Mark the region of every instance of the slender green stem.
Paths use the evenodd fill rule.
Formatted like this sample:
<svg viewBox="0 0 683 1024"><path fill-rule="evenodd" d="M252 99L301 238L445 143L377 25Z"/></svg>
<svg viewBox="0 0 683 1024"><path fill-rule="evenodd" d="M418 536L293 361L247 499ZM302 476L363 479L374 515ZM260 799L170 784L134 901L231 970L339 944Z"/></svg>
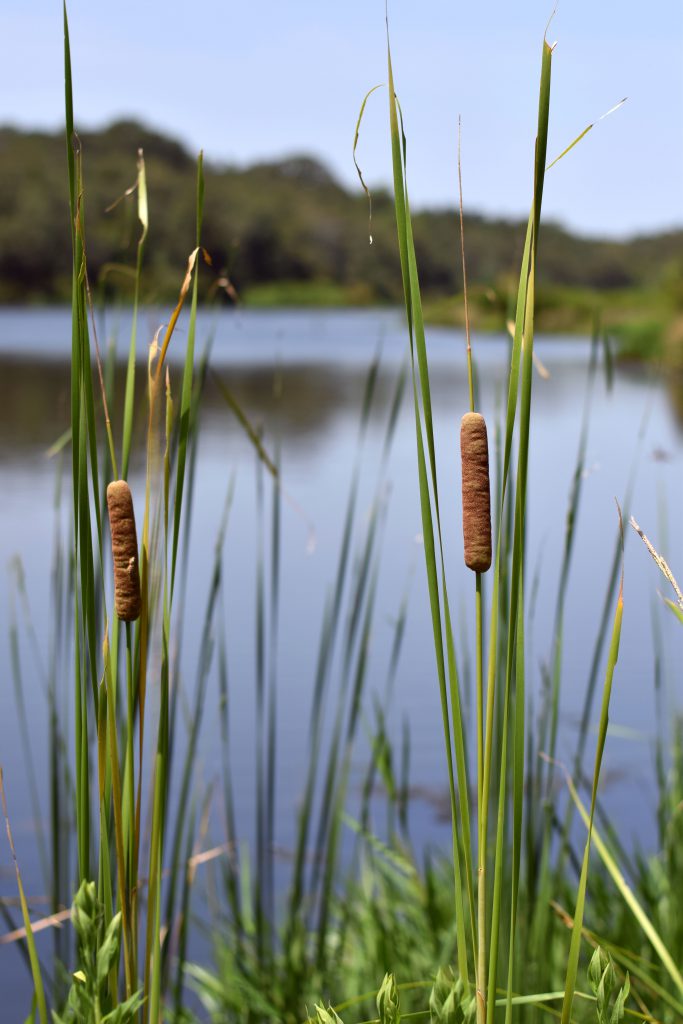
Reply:
<svg viewBox="0 0 683 1024"><path fill-rule="evenodd" d="M458 173L461 256L463 281L463 292L465 319L465 327L467 347L467 359L468 381L470 412L475 411L472 357L467 282L464 235L463 193L462 182L461 151L461 117L458 121Z"/></svg>
<svg viewBox="0 0 683 1024"><path fill-rule="evenodd" d="M133 660L132 631L130 623L126 623L126 668L127 690L127 720L126 749L124 813L126 870L127 885L125 899L130 901L131 895L137 888L137 879L135 871L135 775L134 752L135 708L133 673ZM137 978L137 926L134 918L131 922L131 947L130 951L132 976Z"/></svg>
<svg viewBox="0 0 683 1024"><path fill-rule="evenodd" d="M87 306L91 319L93 340L95 345L96 362L105 422L105 427L113 475L116 480L118 476L118 471L113 434L103 374L101 357L97 333L94 307L87 269L87 261L85 235L80 197L77 206L76 229L80 239L82 258L81 271ZM80 156L78 167L80 168Z"/></svg>
<svg viewBox="0 0 683 1024"><path fill-rule="evenodd" d="M138 240L135 279L135 284L130 341L126 377L123 425L122 456L122 477L127 479L132 435L135 385L135 366L137 342L137 330L141 279L144 250L148 227L148 213L145 169L143 153L141 149L138 154L138 171L137 182L138 204L138 218L143 229Z"/></svg>
<svg viewBox="0 0 683 1024"><path fill-rule="evenodd" d="M478 920L477 939L478 951L476 967L477 1002L477 1019L484 1022L485 1016L486 925L485 884L485 845L482 841L481 823L486 821L483 809L484 750L483 743L483 712L484 690L483 653L482 575L477 571L475 586L476 632L476 690L477 712L477 797L479 837L478 892ZM461 120L459 116L458 123L458 172L460 235L467 356L468 387L470 413L475 411L474 389L465 250L461 150Z"/></svg>
<svg viewBox="0 0 683 1024"><path fill-rule="evenodd" d="M477 710L477 782L479 843L478 886L478 912L476 977L477 989L477 1018L483 1020L481 1014L485 1009L485 999L483 988L486 967L485 938L486 931L485 890L484 866L481 860L482 843L481 838L481 824L483 820L483 767L484 759L483 736L483 701L484 697L482 587L481 573L476 573L475 594L476 618L476 688ZM470 352L468 344L468 357Z"/></svg>
<svg viewBox="0 0 683 1024"><path fill-rule="evenodd" d="M125 862L122 813L122 802L116 722L116 711L108 652L108 640L105 645L105 674L107 731L112 772L112 790L114 810L115 840L119 893L119 899L122 915L122 925L126 990L127 998L132 995L135 980L132 972L131 951L131 923L129 917L129 908L125 880Z"/></svg>
<svg viewBox="0 0 683 1024"><path fill-rule="evenodd" d="M483 636L482 578L482 573L476 573L475 594L476 620L476 689L477 711L477 751L478 821L481 822L482 802L483 768L483 701L484 697Z"/></svg>

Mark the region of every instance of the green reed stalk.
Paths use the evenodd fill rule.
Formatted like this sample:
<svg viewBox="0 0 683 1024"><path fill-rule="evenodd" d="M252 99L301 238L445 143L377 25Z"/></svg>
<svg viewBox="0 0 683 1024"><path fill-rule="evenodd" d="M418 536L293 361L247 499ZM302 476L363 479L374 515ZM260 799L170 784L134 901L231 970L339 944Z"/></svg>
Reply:
<svg viewBox="0 0 683 1024"><path fill-rule="evenodd" d="M302 898L305 890L306 855L311 824L320 749L322 740L323 710L333 652L340 619L340 612L347 575L360 480L361 454L370 416L377 378L378 364L375 358L366 378L355 459L348 495L333 591L327 598L323 614L309 727L309 744L311 752L298 822L294 859L293 879L287 913L287 923L285 929L285 948L289 950L300 927Z"/></svg>
<svg viewBox="0 0 683 1024"><path fill-rule="evenodd" d="M133 953L134 944L132 935L134 924L131 920L128 893L125 875L125 862L121 783L120 778L117 733L117 723L110 663L108 655L108 643L105 645L105 678L103 684L104 694L102 703L103 711L101 718L105 727L112 769L112 789L114 816L114 824L119 900L121 908L124 957L124 967L126 983L126 998L130 997L134 990L136 981ZM100 793L100 803L104 806L104 785L102 781ZM103 736L101 749L106 750L105 741Z"/></svg>
<svg viewBox="0 0 683 1024"><path fill-rule="evenodd" d="M148 399L147 464L144 513L141 548L141 585L142 607L140 619L139 689L139 757L135 833L135 875L137 871L140 846L141 792L148 653L152 606L151 570L153 565L152 490L159 478L158 423L161 412L159 406L165 357L195 271L198 249L194 249L189 259L184 280L158 355L156 343L152 348L148 373ZM169 658L170 599L168 573L163 573L162 628L162 651L159 725L153 771L152 837L149 854L149 893L143 994L149 1001L149 1021L157 1019L151 1015L159 1009L161 962L159 939L161 870L161 852L163 847L168 764ZM164 507L164 521L168 522L168 510ZM168 538L167 531L164 539L167 550ZM165 556L163 566L169 565Z"/></svg>
<svg viewBox="0 0 683 1024"><path fill-rule="evenodd" d="M516 849L511 930L514 934L520 856L523 788L519 775L524 746L523 634L520 626L520 647L516 646L518 624L523 614L522 564L530 411L533 332L534 279L546 152L552 50L544 40L541 75L533 200L519 282L516 321L511 360L504 456L498 516L498 537L490 625L489 664L485 704L482 696L483 670L479 670L478 731L480 738L485 715L483 743L479 739L478 768L478 926L471 925L477 992L477 1016L481 1024L487 1020L487 911L488 820L494 747L494 718L498 669L498 623L502 569L501 540L520 377L522 392L510 603L507 619L508 634L499 772L501 778L497 830L497 874L494 878L492 912L494 924L500 918L503 842L505 824L508 717L513 678L517 674L518 698L515 705L515 761L517 776L513 792ZM468 956L464 926L464 907L458 901L459 882L458 819L451 753L451 732L447 709L440 589L443 595L443 610L448 656L451 705L456 754L464 759L463 723L459 700L442 549L428 371L420 297L405 180L405 137L400 133L391 62L389 54L390 117L395 201L400 254L411 350L417 354L417 370L413 361L418 467L428 581L449 768L453 832L458 962L463 981L468 982ZM466 766L463 762L458 783L471 914L473 909L467 803ZM488 1016L493 1021L498 947L498 927L492 931L489 955ZM477 620L477 660L482 664L483 632L480 585L476 588ZM428 481L420 411L424 417L431 481L431 496ZM468 339L468 374L471 406L475 403L471 369L471 345ZM441 584L437 567L434 524L439 544ZM520 361L524 339L524 364Z"/></svg>
<svg viewBox="0 0 683 1024"><path fill-rule="evenodd" d="M194 869L191 865L191 860L195 829L195 805L193 801L190 811L184 860L183 885L181 900L176 974L173 989L173 1002L176 1019L180 1020L183 1011L182 1006L183 983L187 956L187 944L191 891L194 878Z"/></svg>
<svg viewBox="0 0 683 1024"><path fill-rule="evenodd" d="M455 890L458 965L467 989L470 985L463 892L467 893L472 949L475 945L474 894L470 829L469 794L463 725L460 704L459 684L445 576L441 532L430 392L423 317L408 198L405 182L405 136L399 132L399 109L395 94L390 49L387 41L392 159L399 249L409 334L415 415L421 512L430 602L447 758L453 835L453 863ZM458 834L458 811L461 819L466 890L463 890ZM453 736L460 802L456 795L449 711L449 696L453 715ZM424 418L430 472L428 477L420 408ZM446 653L444 657L444 628L441 609L441 591L443 595ZM440 572L437 568L435 527L438 538ZM434 503L434 519L430 495L430 481Z"/></svg>
<svg viewBox="0 0 683 1024"><path fill-rule="evenodd" d="M609 631L610 616L617 596L622 562L622 537L617 535L608 576L599 623L593 650L579 729L579 735L573 761L573 775L578 780L582 777L584 756L589 734L590 719L600 674L600 668ZM551 875L550 866L550 824L548 824L548 836L544 843L539 874L540 880L537 890L537 907L550 898L552 876L558 882L564 879L570 847L569 838L574 818L575 805L573 801L568 801L561 830L561 843L557 860ZM638 428L637 441L621 506L623 514L627 516L631 504L646 431L651 412L651 403L645 409ZM532 925L532 955L538 957L546 938L542 915L537 909Z"/></svg>
<svg viewBox="0 0 683 1024"><path fill-rule="evenodd" d="M266 963L267 923L264 898L268 854L265 835L265 764L266 662L265 556L263 474L262 464L257 457L256 468L256 530L258 538L255 571L254 647L255 651L255 754L256 862L253 899L256 924L256 947L259 965Z"/></svg>
<svg viewBox="0 0 683 1024"><path fill-rule="evenodd" d="M89 468L93 494L99 547L101 556L101 527L93 392L90 368L90 353L84 280L82 274L84 255L80 228L82 184L79 143L74 133L70 49L66 9L64 5L65 104L67 155L73 260L72 281L72 341L71 408L72 468L74 515L74 550L79 584L74 591L74 632L77 818L79 881L89 880L92 839L90 824L91 797L90 793L88 703L90 691L93 707L97 708L97 631L94 559L91 530Z"/></svg>
<svg viewBox="0 0 683 1024"><path fill-rule="evenodd" d="M167 369L165 395L165 448L163 460L163 493L160 514L163 521L163 558L162 567L163 579L161 605L161 646L160 701L157 747L153 775L152 829L149 859L149 878L144 979L144 991L149 993L149 1022L156 1024L160 1016L162 967L161 944L161 882L168 787L169 757L170 632L171 600L169 593L169 502L171 437L173 424L173 406L169 374ZM161 368L160 362L155 371L155 383L150 392L152 396L160 396Z"/></svg>
<svg viewBox="0 0 683 1024"><path fill-rule="evenodd" d="M483 768L484 750L483 741L484 661L484 640L482 580L482 572L475 572L475 626L476 644L475 659L476 663L477 751L477 805L478 821L482 821L483 779ZM461 149L461 121L459 117L458 124L458 177L460 234L466 345L469 400L469 411L475 413L475 396L467 282L467 275L465 249Z"/></svg>
<svg viewBox="0 0 683 1024"><path fill-rule="evenodd" d="M365 684L371 627L373 622L379 562L376 555L370 581L357 654L345 733L344 749L336 787L330 787L330 797L334 810L325 858L319 914L316 929L316 964L324 977L327 964L327 946L335 872L339 850L339 833L343 818L343 807L348 784L351 753L359 715L361 696Z"/></svg>
<svg viewBox="0 0 683 1024"><path fill-rule="evenodd" d="M344 763L353 741L356 726L354 710L363 687L364 669L359 663L368 606L374 602L374 584L380 556L379 543L381 539L385 507L382 496L383 465L380 461L379 477L364 539L361 543L353 575L353 585L348 596L351 608L343 642L341 680L322 796L311 883L312 890L316 893L321 875L325 847L334 848L335 842L329 843L331 829L336 825L336 807L344 799L345 781L340 773L340 765ZM343 741L345 719L349 732Z"/></svg>
<svg viewBox="0 0 683 1024"><path fill-rule="evenodd" d="M39 859L44 886L50 889L50 871L41 810L38 785L35 769L26 705L24 697L25 690L21 662L14 587L10 596L9 629L10 653L10 663L15 702L18 711L19 729L26 765L32 814L36 824L36 836ZM23 568L17 558L16 564L16 591L20 593L23 589Z"/></svg>
<svg viewBox="0 0 683 1024"><path fill-rule="evenodd" d="M277 485L281 477L281 443L279 437L276 443L274 459L277 475L273 482L271 504L271 532L268 651L269 665L268 687L269 691L267 732L266 799L266 846L268 853L267 865L268 869L266 891L266 910L270 924L271 943L275 940L276 900L274 866L276 792L277 727L277 681L281 564L281 515L282 511L281 488ZM273 952L271 948L270 954L272 959Z"/></svg>
<svg viewBox="0 0 683 1024"><path fill-rule="evenodd" d="M67 806L75 806L75 796L64 753L67 747L67 738L61 726L57 692L57 682L69 639L67 620L69 601L67 597L68 579L67 565L69 545L64 549L59 526L60 518L58 513L61 505L63 477L63 458L60 452L56 478L53 509L55 526L53 541L53 559L50 591L51 595L52 623L48 659L48 674L47 683L49 715L50 813L52 883L50 888L52 913L57 913L61 906L66 906L71 895L69 876L70 832L62 826ZM56 960L67 961L67 940L62 929L54 929L54 955ZM54 993L58 1001L64 986L57 982Z"/></svg>
<svg viewBox="0 0 683 1024"><path fill-rule="evenodd" d="M233 495L233 485L228 488L216 542L213 567L201 633L200 652L194 700L191 708L189 729L177 804L178 809L175 826L170 841L171 854L165 916L165 921L170 924L174 917L178 878L182 867L181 854L183 839L185 832L185 809L189 804L192 775L206 700L209 672L213 656L216 609L222 582L222 555ZM168 946L164 946L164 958L168 953Z"/></svg>
<svg viewBox="0 0 683 1024"><path fill-rule="evenodd" d="M581 499L590 416L598 358L599 326L596 319L592 340L580 434L567 511L563 555L557 592L553 633L552 676L548 698L550 721L541 725L538 738L538 749L547 752L554 759L561 681L564 628L564 611ZM530 802L530 848L540 841L540 852L538 866L529 895L534 904L530 934L531 958L536 964L542 959L544 947L548 940L548 921L547 908L552 892L551 864L550 860L553 810L551 800L551 790L554 765L551 760L547 766L547 778L544 773L542 760L532 775L533 796ZM538 808L541 819L537 826L533 808ZM605 636L608 619L606 613L605 626L600 635ZM561 872L554 872L555 879L562 877ZM560 861L564 858L561 850Z"/></svg>
<svg viewBox="0 0 683 1024"><path fill-rule="evenodd" d="M484 635L482 601L482 573L476 570L475 577L476 695L477 717L477 815L479 824L486 819L483 810L484 796L483 782L484 776L484 736L483 727L484 705ZM461 260L463 280L463 295L465 314L465 328L469 401L469 411L475 413L475 404L469 312L465 250L461 152L461 123L459 118L458 133L458 172ZM477 980L477 1014L480 1019L483 995L483 976L486 968L482 938L486 927L486 911L484 899L484 880L480 861L478 880L478 913L477 932L478 952L475 973ZM497 923L494 918L493 928L497 931ZM479 830L479 842L481 850L481 830Z"/></svg>
<svg viewBox="0 0 683 1024"><path fill-rule="evenodd" d="M142 229L137 245L136 267L131 332L126 375L123 422L122 455L122 478L127 479L132 438L135 388L135 373L139 303L144 251L149 224L148 205L145 164L142 149L138 154L136 187L137 197L137 215Z"/></svg>
<svg viewBox="0 0 683 1024"><path fill-rule="evenodd" d="M181 394L180 417L180 427L177 456L174 508L170 591L173 596L184 487L188 439L190 434L196 328L198 296L198 268L194 274L192 289L191 306ZM198 252L201 245L201 236L203 217L204 190L203 153L200 150L197 165L196 202L196 226L195 245Z"/></svg>
<svg viewBox="0 0 683 1024"><path fill-rule="evenodd" d="M613 678L618 658L623 612L623 568L609 649L595 757L591 795L590 811L587 824L588 832L584 853L578 890L567 967L561 1024L570 1024L572 1005L576 984L588 875L588 871L594 818L600 772L609 719L609 707ZM623 543L623 530L620 513L620 528Z"/></svg>
<svg viewBox="0 0 683 1024"><path fill-rule="evenodd" d="M126 701L127 713L126 736L126 751L123 794L123 820L126 890L126 900L136 885L134 873L135 854L135 711L133 629L127 621L125 630L126 636ZM137 936L135 931L131 928L131 966L133 970L133 976L137 977Z"/></svg>
<svg viewBox="0 0 683 1024"><path fill-rule="evenodd" d="M552 49L544 39L542 56L533 199L520 278L511 367L501 501L498 520L499 541L494 580L494 595L491 614L491 634L486 713L486 728L479 866L485 874L487 866L488 820L492 755L497 647L497 619L499 612L496 577L500 572L500 540L505 493L516 413L519 365L522 346L520 427L509 604L507 620L507 650L503 702L503 730L499 766L500 783L492 914L495 923L500 913L503 850L502 837L504 832L508 759L507 755L508 713L514 675L518 696L515 707L516 765L518 774L523 769L524 681L523 621L524 615L523 578L523 557L525 538L526 483L528 459L532 373L534 294L534 283L547 145ZM510 963L513 959L517 896L519 882L523 785L519 777L514 790L514 843L512 886L512 913L510 925ZM497 927L492 926L489 960L488 1011L480 1010L480 1021L493 1021L499 936ZM480 876L480 926L486 927L486 880ZM480 981L484 976L486 957L486 937L479 933Z"/></svg>
<svg viewBox="0 0 683 1024"><path fill-rule="evenodd" d="M27 902L17 859L10 825L4 786L2 766L0 769L0 797L16 878L23 921L26 934L26 940L34 987L34 1011L30 1017L34 1020L35 1008L37 1007L40 1024L48 1024L47 1006L41 971Z"/></svg>

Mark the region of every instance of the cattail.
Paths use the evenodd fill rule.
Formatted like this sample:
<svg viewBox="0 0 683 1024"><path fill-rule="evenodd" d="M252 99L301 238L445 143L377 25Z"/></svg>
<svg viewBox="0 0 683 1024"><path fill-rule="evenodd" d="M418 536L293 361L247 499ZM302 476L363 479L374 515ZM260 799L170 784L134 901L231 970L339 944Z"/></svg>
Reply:
<svg viewBox="0 0 683 1024"><path fill-rule="evenodd" d="M465 564L474 572L485 572L490 568L492 557L490 507L490 493L487 431L484 417L480 414L471 412L462 417L461 430L462 491L464 548Z"/></svg>
<svg viewBox="0 0 683 1024"><path fill-rule="evenodd" d="M123 621L134 621L139 617L141 609L141 600L136 529L132 496L128 483L124 480L117 480L107 486L107 501L111 534L115 589L115 608L117 616Z"/></svg>

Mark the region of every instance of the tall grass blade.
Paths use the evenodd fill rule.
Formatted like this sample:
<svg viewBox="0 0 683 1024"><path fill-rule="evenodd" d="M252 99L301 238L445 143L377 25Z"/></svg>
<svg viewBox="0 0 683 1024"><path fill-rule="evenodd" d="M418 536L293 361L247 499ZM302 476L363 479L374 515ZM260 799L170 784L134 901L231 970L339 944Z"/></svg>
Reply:
<svg viewBox="0 0 683 1024"><path fill-rule="evenodd" d="M462 717L459 711L460 697L444 569L429 380L423 317L405 174L406 141L403 131L399 129L399 109L395 91L390 47L387 28L387 50L390 127L396 223L410 346L417 449L420 501L428 585L447 759L452 823L458 968L465 985L469 986L470 973L465 929L466 915L469 922L473 949L475 944L474 891L469 815L469 796ZM460 859L458 816L459 812L462 830L465 890ZM445 657L439 580L443 594L447 653ZM428 478L421 414L424 418L430 473ZM457 799L453 757L453 742L458 773L459 804ZM440 573L437 565L435 525L439 543ZM452 740L449 710L450 692L454 736ZM468 894L469 914L465 908L463 892Z"/></svg>
<svg viewBox="0 0 683 1024"><path fill-rule="evenodd" d="M567 784L573 801L584 823L592 831L592 841L604 865L622 897L657 954L660 960L679 992L683 997L683 976L673 959L664 942L627 882L615 859L597 830L578 793L571 777L567 775Z"/></svg>
<svg viewBox="0 0 683 1024"><path fill-rule="evenodd" d="M596 801L601 765L609 718L609 708L613 678L618 658L623 612L623 569L615 613L606 670L593 776L588 831L580 877L568 960L561 1023L569 1024L577 976L583 919L588 878L588 871ZM620 529L623 549L623 529L620 512Z"/></svg>
<svg viewBox="0 0 683 1024"><path fill-rule="evenodd" d="M11 853L14 865L24 927L26 932L26 939L34 987L35 998L40 1024L48 1024L47 1007L40 965L35 944L28 907L22 881L11 830L5 792L2 769L0 766L0 795L2 806Z"/></svg>
<svg viewBox="0 0 683 1024"><path fill-rule="evenodd" d="M192 395L198 295L198 263L194 269L189 325L182 385L180 413L180 429L177 455L174 512L170 591L172 596L174 589L176 565L185 475ZM203 152L200 152L197 165L196 218L196 230L195 245L198 251L201 244L201 234L203 215L204 189Z"/></svg>
<svg viewBox="0 0 683 1024"><path fill-rule="evenodd" d="M137 214L141 229L137 245L134 294L130 342L126 374L123 421L122 454L122 478L127 479L132 439L135 387L135 372L137 341L137 332L140 292L144 251L149 225L148 203L145 165L143 152L140 148L138 155L136 188L137 196Z"/></svg>
<svg viewBox="0 0 683 1024"><path fill-rule="evenodd" d="M518 306L516 324L523 322L523 352L519 425L519 442L513 535L512 564L503 714L503 736L500 755L499 816L497 827L498 847L495 860L491 936L489 955L488 1019L493 1022L496 985L499 933L494 921L500 912L503 858L502 840L505 827L505 809L507 778L507 743L508 717L514 674L518 698L515 705L515 733L517 740L515 764L518 775L522 758L524 719L524 622L523 558L525 547L525 521L533 371L535 280L548 132L552 50L544 38L542 54L531 227L528 273L523 291L523 312ZM521 828L523 787L518 776L515 786L513 860L509 963L514 964L514 941L517 917L517 902L521 861ZM482 808L480 869L486 869L487 853L487 824L490 774L494 688L490 677L487 698L487 727L485 746ZM492 606L491 619L498 614L498 606ZM511 437L506 437L506 449L511 443ZM482 911L479 922L486 922ZM508 425L512 410L508 407Z"/></svg>

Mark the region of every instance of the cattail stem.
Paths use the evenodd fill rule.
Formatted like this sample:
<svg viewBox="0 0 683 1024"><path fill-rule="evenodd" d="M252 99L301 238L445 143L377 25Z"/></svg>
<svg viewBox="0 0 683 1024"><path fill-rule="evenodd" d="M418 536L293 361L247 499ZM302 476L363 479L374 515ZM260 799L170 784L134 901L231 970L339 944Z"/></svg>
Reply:
<svg viewBox="0 0 683 1024"><path fill-rule="evenodd" d="M134 665L132 627L126 622L126 664L127 710L126 757L124 777L124 814L126 846L125 850L127 891L125 897L129 902L129 919L131 923L130 948L131 970L133 977L137 978L137 943L138 939L137 918L137 877L135 873L135 769L134 750L135 706L133 672Z"/></svg>
<svg viewBox="0 0 683 1024"><path fill-rule="evenodd" d="M464 549L465 564L476 573L477 695L477 794L479 829L478 886L477 900L478 914L476 969L476 1011L478 1024L486 1024L486 824L487 817L485 803L483 725L484 702L483 683L483 627L481 574L489 569L492 561L488 444L486 424L482 414L470 412L462 418L461 428L462 492Z"/></svg>
<svg viewBox="0 0 683 1024"><path fill-rule="evenodd" d="M471 342L469 312L465 253L463 199L461 151L461 143L462 129L461 118L459 115L458 120L458 174L461 257L463 281L463 291L467 358L468 380L470 411L474 413L474 391Z"/></svg>
<svg viewBox="0 0 683 1024"><path fill-rule="evenodd" d="M478 841L478 850L481 864L482 841L481 832L483 797L484 759L484 733L483 729L484 709L483 650L483 624L482 575L477 571L475 600L476 616L476 690L477 714L477 816L479 832ZM477 941L475 971L477 993L476 994L477 1019L481 1024L485 1024L486 920L485 891L485 876L483 866L477 872Z"/></svg>
<svg viewBox="0 0 683 1024"><path fill-rule="evenodd" d="M140 616L141 600L137 539L133 503L130 488L125 480L116 480L107 486L107 501L111 534L115 589L115 610L119 619L128 622L136 620Z"/></svg>
<svg viewBox="0 0 683 1024"><path fill-rule="evenodd" d="M476 651L477 737L477 768L478 790L478 813L481 817L481 805L482 797L484 753L483 749L484 731L484 711L483 707L484 697L483 648L483 607L482 578L481 573L476 573L475 607L476 613Z"/></svg>
<svg viewBox="0 0 683 1024"><path fill-rule="evenodd" d="M489 473L487 432L484 417L477 413L468 413L462 418L461 429L462 490L464 547L465 564L472 570L479 573L488 571L492 558Z"/></svg>

